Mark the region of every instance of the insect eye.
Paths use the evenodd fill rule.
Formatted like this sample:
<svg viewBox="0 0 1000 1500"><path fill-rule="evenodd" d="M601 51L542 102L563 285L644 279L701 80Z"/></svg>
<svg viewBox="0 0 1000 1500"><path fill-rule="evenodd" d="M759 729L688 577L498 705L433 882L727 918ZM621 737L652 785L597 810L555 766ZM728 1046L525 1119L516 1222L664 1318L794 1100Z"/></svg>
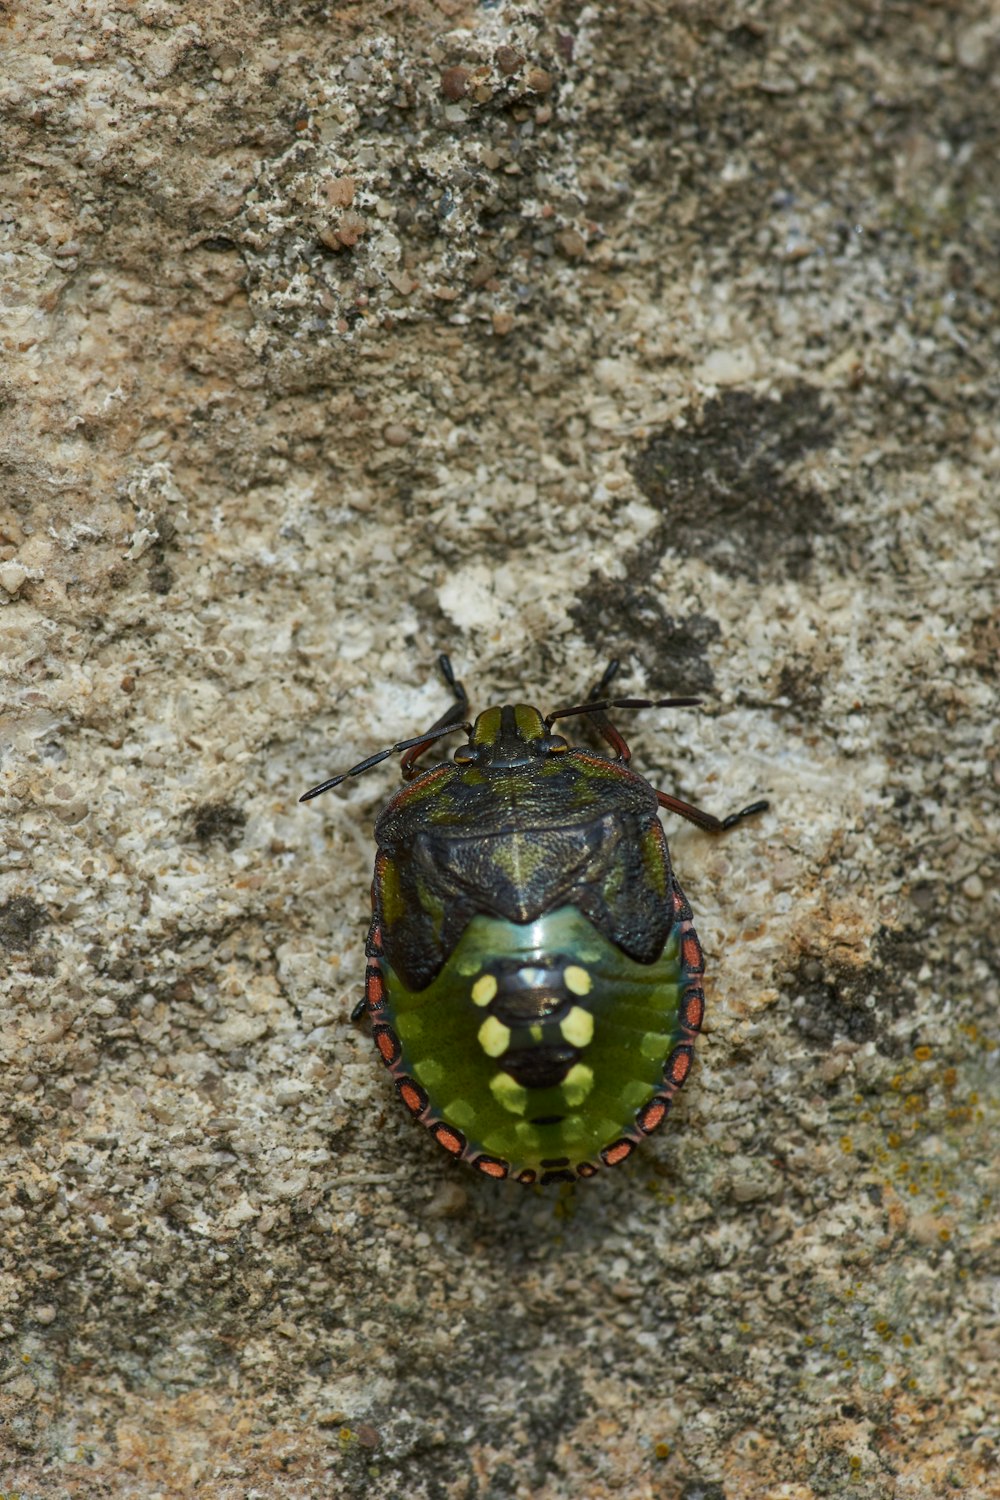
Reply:
<svg viewBox="0 0 1000 1500"><path fill-rule="evenodd" d="M548 735L542 741L542 747L546 753L557 754L563 753L567 751L569 747L567 740L559 735Z"/></svg>
<svg viewBox="0 0 1000 1500"><path fill-rule="evenodd" d="M458 747L455 751L453 757L454 762L461 765L470 764L474 762L477 758L476 750L471 745L464 745Z"/></svg>

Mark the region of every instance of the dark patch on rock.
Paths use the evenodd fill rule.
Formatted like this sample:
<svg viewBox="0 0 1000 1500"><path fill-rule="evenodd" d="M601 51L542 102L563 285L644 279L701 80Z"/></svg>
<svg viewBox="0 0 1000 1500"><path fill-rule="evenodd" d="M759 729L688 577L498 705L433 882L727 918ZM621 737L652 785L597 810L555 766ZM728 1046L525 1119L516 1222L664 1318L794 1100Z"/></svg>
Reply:
<svg viewBox="0 0 1000 1500"><path fill-rule="evenodd" d="M700 556L727 574L755 579L769 574L801 578L813 560L818 541L832 530L832 517L824 497L788 476L788 470L805 455L829 441L831 423L816 389L800 384L776 402L746 391L730 390L706 404L696 427L666 429L651 440L634 458L630 468L640 488L666 519L661 538L665 549L687 556Z"/></svg>
<svg viewBox="0 0 1000 1500"><path fill-rule="evenodd" d="M116 983L140 982L143 977L142 965L133 957L129 955L111 956L103 946L94 945L85 952L88 961L98 973L105 975Z"/></svg>
<svg viewBox="0 0 1000 1500"><path fill-rule="evenodd" d="M744 50L750 52L765 52L766 26L761 22L754 19L728 26L725 32L725 39L728 46L735 50Z"/></svg>
<svg viewBox="0 0 1000 1500"><path fill-rule="evenodd" d="M12 1112L13 1128L13 1138L22 1149L29 1149L42 1132L42 1123L35 1108L26 1104L15 1108ZM29 1210L34 1206L21 1183L16 1191L15 1200L20 1206Z"/></svg>
<svg viewBox="0 0 1000 1500"><path fill-rule="evenodd" d="M436 1431L457 1434L473 1423L485 1442L495 1444L499 1453L509 1439L509 1423L483 1409L473 1362L463 1362L452 1374L456 1377L445 1402L430 1380L423 1398L410 1397L406 1417L395 1410L370 1419L383 1437L379 1457L380 1468L392 1477L393 1493L415 1493L445 1500L468 1475L468 1450L454 1437L443 1443L432 1436ZM513 1464L498 1465L482 1494L482 1500L499 1500L530 1487L531 1492L541 1491L552 1473L561 1434L584 1419L592 1407L576 1372L563 1370L544 1383L535 1372L526 1371L518 1390L518 1425L524 1432ZM509 1360L508 1368L522 1368L528 1336L502 1339L484 1333L479 1342L481 1359ZM427 1488L428 1463L433 1460L437 1488ZM370 1480L357 1493L370 1494Z"/></svg>
<svg viewBox="0 0 1000 1500"><path fill-rule="evenodd" d="M790 707L802 718L812 718L823 703L825 677L807 665L788 662L781 667L777 684L777 697L787 701Z"/></svg>
<svg viewBox="0 0 1000 1500"><path fill-rule="evenodd" d="M32 946L39 932L50 920L47 910L28 897L20 896L12 899L0 906L0 945L11 950L25 950Z"/></svg>
<svg viewBox="0 0 1000 1500"><path fill-rule="evenodd" d="M190 816L195 839L204 846L220 840L229 851L235 849L241 841L247 818L244 810L224 801L217 801L204 804L192 810Z"/></svg>
<svg viewBox="0 0 1000 1500"><path fill-rule="evenodd" d="M721 1483L703 1481L695 1478L687 1481L680 1492L679 1500L725 1500L725 1490Z"/></svg>
<svg viewBox="0 0 1000 1500"><path fill-rule="evenodd" d="M873 1040L881 1054L891 1057L900 1055L905 1044L888 1030L892 1022L913 1010L916 997L915 975L923 962L926 953L924 936L916 931L882 928L873 941L871 962L860 969L824 965L821 959L806 954L789 974L785 987L793 995L794 1023L803 1037L824 1049L840 1038L859 1043Z"/></svg>
<svg viewBox="0 0 1000 1500"><path fill-rule="evenodd" d="M875 1011L866 1007L858 971L840 968L825 969L818 959L807 958L789 974L788 987L793 994L794 1024L805 1039L816 1044L819 1049L829 1048L836 1039L847 1039L859 1043L874 1039L877 1031Z"/></svg>
<svg viewBox="0 0 1000 1500"><path fill-rule="evenodd" d="M519 1485L517 1473L513 1465L509 1463L499 1463L491 1474L488 1488L484 1495L491 1500L502 1500L506 1497L516 1495Z"/></svg>
<svg viewBox="0 0 1000 1500"><path fill-rule="evenodd" d="M637 655L644 666L650 691L680 695L712 691L715 679L708 657L708 646L720 637L720 627L713 618L699 613L680 619L669 614L652 588L644 588L633 572L631 578L612 580L595 573L568 612L594 650L595 660L603 666L611 656L619 656L626 662ZM654 553L648 571L660 560Z"/></svg>
<svg viewBox="0 0 1000 1500"><path fill-rule="evenodd" d="M161 595L169 593L173 585L174 575L166 560L167 550L177 536L177 527L167 516L158 516L155 521L157 536L149 550L148 584L151 592Z"/></svg>
<svg viewBox="0 0 1000 1500"><path fill-rule="evenodd" d="M995 611L987 615L978 616L969 622L966 649L969 662L980 675L991 681L995 678L997 661L1000 660L1000 611Z"/></svg>

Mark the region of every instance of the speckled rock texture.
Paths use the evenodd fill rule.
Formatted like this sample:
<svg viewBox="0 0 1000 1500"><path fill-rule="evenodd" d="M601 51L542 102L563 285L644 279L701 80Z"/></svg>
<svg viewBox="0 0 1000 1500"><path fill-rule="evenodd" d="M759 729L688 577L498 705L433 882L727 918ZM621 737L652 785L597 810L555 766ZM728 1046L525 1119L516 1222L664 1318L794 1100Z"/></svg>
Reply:
<svg viewBox="0 0 1000 1500"><path fill-rule="evenodd" d="M28 1500L327 1500L611 1500L983 1500L1000 1495L997 1179L998 849L1000 8L989 0L635 0L631 2L14 1L0 17L0 484L2 1125L0 1187L0 1495ZM479 705L522 697L545 708L575 700L613 653L627 693L702 693L704 707L629 719L636 768L719 814L766 795L772 811L719 841L667 819L673 856L708 954L708 1020L694 1073L667 1128L620 1170L544 1192L463 1174L403 1113L352 1009L361 989L373 818L397 779L392 763L305 808L295 800L307 786L433 721L448 700L433 662L446 648Z"/></svg>

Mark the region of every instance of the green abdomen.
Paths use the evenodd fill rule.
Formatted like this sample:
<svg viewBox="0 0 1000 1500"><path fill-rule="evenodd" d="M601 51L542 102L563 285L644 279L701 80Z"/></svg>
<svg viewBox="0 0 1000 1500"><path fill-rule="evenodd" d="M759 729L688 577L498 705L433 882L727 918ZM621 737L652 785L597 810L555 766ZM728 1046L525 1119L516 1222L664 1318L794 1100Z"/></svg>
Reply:
<svg viewBox="0 0 1000 1500"><path fill-rule="evenodd" d="M472 918L437 978L422 991L410 991L381 957L382 1004L372 1011L377 1043L405 1103L452 1153L491 1176L550 1181L593 1175L600 1163L614 1165L659 1124L690 1067L691 1044L702 1020L701 954L683 895L676 891L674 925L659 957L649 964L632 961L573 906L564 906L523 925L482 915Z"/></svg>

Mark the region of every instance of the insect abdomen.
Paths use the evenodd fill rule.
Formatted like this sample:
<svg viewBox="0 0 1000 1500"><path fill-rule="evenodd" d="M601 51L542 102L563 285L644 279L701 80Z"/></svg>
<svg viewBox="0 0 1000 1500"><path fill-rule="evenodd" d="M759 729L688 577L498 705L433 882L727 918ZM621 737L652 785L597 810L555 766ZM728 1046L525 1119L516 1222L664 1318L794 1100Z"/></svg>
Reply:
<svg viewBox="0 0 1000 1500"><path fill-rule="evenodd" d="M488 1174L543 1182L593 1175L599 1163L615 1165L661 1122L690 1067L690 1045L702 1021L701 954L684 898L675 887L673 927L659 957L652 963L638 963L613 944L574 906L564 906L525 924L480 915L472 918L436 979L422 991L409 990L376 949L376 983L369 985L369 1005L380 1055L392 1072L404 1103L436 1136L445 1149Z"/></svg>

